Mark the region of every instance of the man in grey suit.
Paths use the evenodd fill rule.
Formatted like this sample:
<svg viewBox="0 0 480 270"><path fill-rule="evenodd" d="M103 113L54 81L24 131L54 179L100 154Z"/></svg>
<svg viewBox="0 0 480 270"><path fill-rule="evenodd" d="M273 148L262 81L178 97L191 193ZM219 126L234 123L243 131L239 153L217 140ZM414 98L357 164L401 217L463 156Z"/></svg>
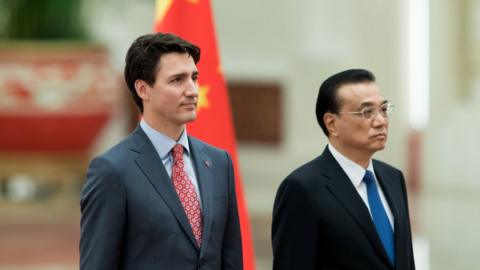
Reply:
<svg viewBox="0 0 480 270"><path fill-rule="evenodd" d="M316 110L317 121L328 138L329 143L321 155L296 169L283 181L278 190L274 205L272 230L273 262L273 270L339 270L344 269L367 270L415 270L414 263L406 186L402 172L386 163L373 159L374 153L385 148L387 139L388 125L388 118L393 106L383 97L372 73L362 69L351 69L334 74L322 83L317 99Z"/></svg>
<svg viewBox="0 0 480 270"><path fill-rule="evenodd" d="M81 211L80 270L102 269L149 269L188 270L192 269L227 270L242 270L242 251L232 163L226 152L187 135L186 123L195 120L198 95L198 71L196 65L200 58L200 48L172 34L155 33L142 36L136 39L128 50L124 76L133 98L143 115L139 127L127 138L106 152L91 161L81 195Z"/></svg>

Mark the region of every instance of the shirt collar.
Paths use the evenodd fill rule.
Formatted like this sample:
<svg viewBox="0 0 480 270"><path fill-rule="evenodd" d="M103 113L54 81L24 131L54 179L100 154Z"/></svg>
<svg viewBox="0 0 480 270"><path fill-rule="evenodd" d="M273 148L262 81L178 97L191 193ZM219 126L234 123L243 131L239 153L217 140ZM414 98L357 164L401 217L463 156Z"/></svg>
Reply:
<svg viewBox="0 0 480 270"><path fill-rule="evenodd" d="M188 156L190 154L189 147L187 131L185 128L178 141L176 141L164 134L158 131L153 128L142 118L140 125L143 130L151 141L155 148L161 159L167 158L170 153L172 149L177 143L183 145L185 152Z"/></svg>
<svg viewBox="0 0 480 270"><path fill-rule="evenodd" d="M366 170L362 167L356 163L346 157L337 150L330 144L328 144L328 148L337 162L338 162L341 167L345 172L356 188L362 183ZM367 170L371 171L375 176L374 171L372 160L370 158Z"/></svg>

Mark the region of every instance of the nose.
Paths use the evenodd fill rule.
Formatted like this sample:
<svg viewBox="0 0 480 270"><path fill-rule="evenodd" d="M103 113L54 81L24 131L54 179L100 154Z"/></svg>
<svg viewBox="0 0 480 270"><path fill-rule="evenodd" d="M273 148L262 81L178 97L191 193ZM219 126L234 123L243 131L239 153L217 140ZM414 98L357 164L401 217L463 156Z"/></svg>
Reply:
<svg viewBox="0 0 480 270"><path fill-rule="evenodd" d="M198 84L196 80L190 79L187 84L184 92L186 96L193 97L197 97L198 95Z"/></svg>
<svg viewBox="0 0 480 270"><path fill-rule="evenodd" d="M383 126L387 124L388 122L388 117L383 115L380 111L376 111L378 112L373 116L373 123L372 121L373 126L377 127L379 126Z"/></svg>

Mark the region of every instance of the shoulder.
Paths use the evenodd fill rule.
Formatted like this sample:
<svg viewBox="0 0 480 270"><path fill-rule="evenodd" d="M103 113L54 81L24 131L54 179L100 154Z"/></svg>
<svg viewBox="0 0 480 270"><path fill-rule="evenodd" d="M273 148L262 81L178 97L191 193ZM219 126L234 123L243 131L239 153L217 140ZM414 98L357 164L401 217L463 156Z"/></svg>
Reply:
<svg viewBox="0 0 480 270"><path fill-rule="evenodd" d="M305 163L292 171L284 180L281 185L284 186L299 185L297 186L301 187L307 191L305 192L312 193L321 192L324 188L329 179L338 175L340 169L342 170L340 166L326 147L320 155L313 159Z"/></svg>
<svg viewBox="0 0 480 270"><path fill-rule="evenodd" d="M123 167L122 164L124 165L131 161L135 154L138 148L135 143L134 132L127 137L105 151L97 155L92 159L91 164L96 162L100 162L104 164L109 164L109 167L114 168L119 168Z"/></svg>
<svg viewBox="0 0 480 270"><path fill-rule="evenodd" d="M372 162L375 170L381 170L381 171L393 174L402 174L402 171L393 166L389 164L379 160L373 159Z"/></svg>
<svg viewBox="0 0 480 270"><path fill-rule="evenodd" d="M320 166L321 168L321 163L319 159L319 157L316 158L311 160L299 166L292 171L287 177L288 178L301 178L309 176L315 174L315 172L318 172L319 168Z"/></svg>
<svg viewBox="0 0 480 270"><path fill-rule="evenodd" d="M101 153L94 158L99 159L104 159L109 160L115 163L116 162L120 159L124 158L129 150L128 144L128 139L124 139L118 143L102 153Z"/></svg>
<svg viewBox="0 0 480 270"><path fill-rule="evenodd" d="M301 165L292 171L280 184L277 190L274 203L274 212L276 212L280 209L300 209L300 208L313 210L314 201L317 201L319 198L323 198L326 191L326 181L327 177L324 173L324 160L323 162L321 156L320 156Z"/></svg>
<svg viewBox="0 0 480 270"><path fill-rule="evenodd" d="M228 152L226 150L219 148L199 139L192 136L188 136L189 140L189 144L191 145L193 149L202 151L203 152L213 157L217 157L218 156L223 157L227 157L230 159Z"/></svg>
<svg viewBox="0 0 480 270"><path fill-rule="evenodd" d="M322 155L301 165L292 171L282 182L281 186L300 186L309 191L313 187L321 186L325 178L324 174L324 170L326 169L325 163L322 159Z"/></svg>
<svg viewBox="0 0 480 270"><path fill-rule="evenodd" d="M298 179L297 181L309 182L313 181L317 181L326 177L332 174L334 170L342 169L340 167L330 152L327 147L326 147L322 153L318 156L300 166L292 171L287 177L287 179Z"/></svg>

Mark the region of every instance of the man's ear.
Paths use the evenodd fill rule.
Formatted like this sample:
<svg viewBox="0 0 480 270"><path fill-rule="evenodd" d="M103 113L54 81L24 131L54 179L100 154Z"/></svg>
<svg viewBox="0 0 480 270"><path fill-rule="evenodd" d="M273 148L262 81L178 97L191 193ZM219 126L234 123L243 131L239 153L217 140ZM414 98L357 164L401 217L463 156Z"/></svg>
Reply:
<svg viewBox="0 0 480 270"><path fill-rule="evenodd" d="M330 136L338 136L337 128L336 124L337 118L335 114L328 112L324 114L323 119L325 125L328 131Z"/></svg>
<svg viewBox="0 0 480 270"><path fill-rule="evenodd" d="M137 79L134 84L137 95L143 100L146 101L149 99L149 91L150 86L143 80Z"/></svg>

